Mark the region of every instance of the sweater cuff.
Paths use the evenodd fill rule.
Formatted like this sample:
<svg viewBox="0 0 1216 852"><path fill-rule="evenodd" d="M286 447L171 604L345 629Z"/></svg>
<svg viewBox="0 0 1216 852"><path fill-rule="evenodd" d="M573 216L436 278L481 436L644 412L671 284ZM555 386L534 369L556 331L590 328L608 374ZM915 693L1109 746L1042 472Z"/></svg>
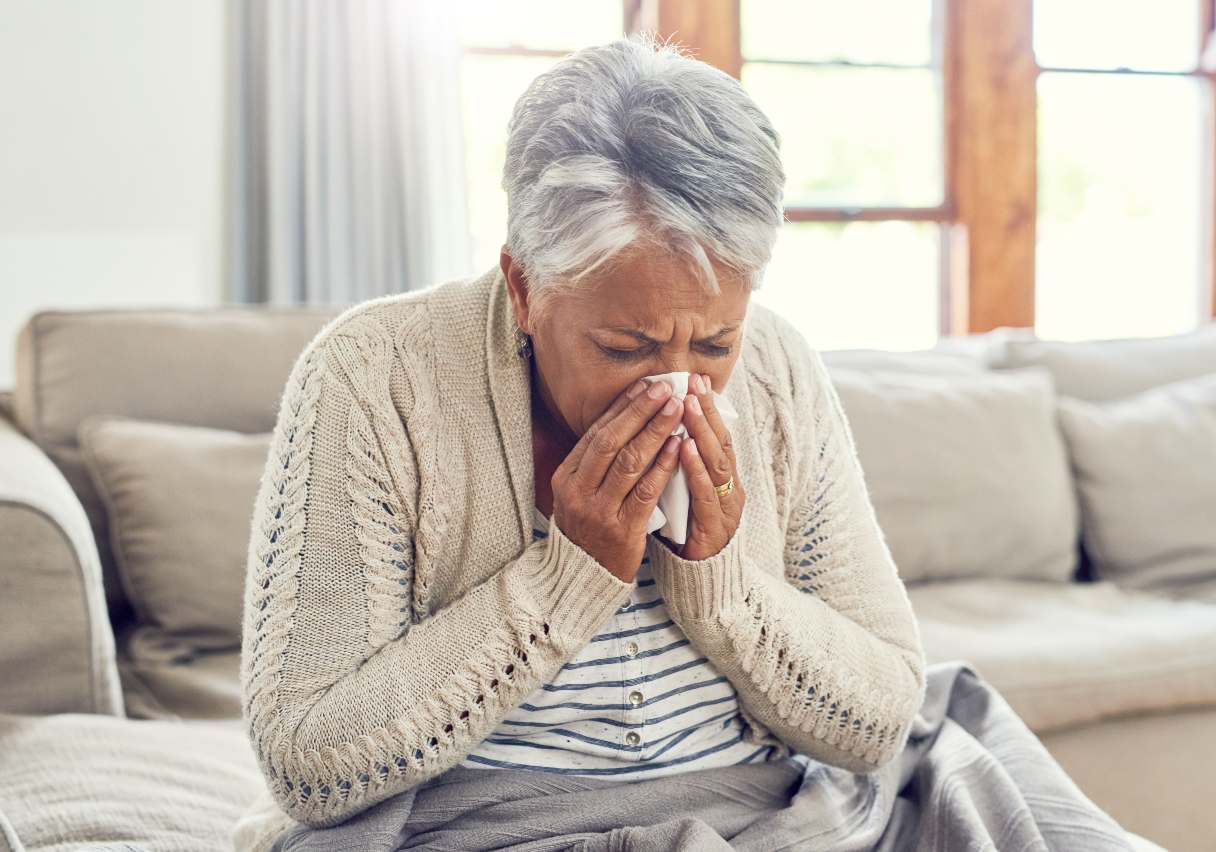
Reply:
<svg viewBox="0 0 1216 852"><path fill-rule="evenodd" d="M748 567L742 556L741 543L743 523L740 523L729 541L718 553L701 560L686 560L668 548L663 542L655 539L651 548L656 582L669 611L678 622L684 619L699 620L717 619L725 624L735 611L744 605L744 599L751 584L748 578Z"/></svg>
<svg viewBox="0 0 1216 852"><path fill-rule="evenodd" d="M568 538L550 516L547 539L540 560L524 567L522 572L532 594L540 603L552 631L574 648L584 645L613 613L627 601L636 584L620 580L590 554Z"/></svg>

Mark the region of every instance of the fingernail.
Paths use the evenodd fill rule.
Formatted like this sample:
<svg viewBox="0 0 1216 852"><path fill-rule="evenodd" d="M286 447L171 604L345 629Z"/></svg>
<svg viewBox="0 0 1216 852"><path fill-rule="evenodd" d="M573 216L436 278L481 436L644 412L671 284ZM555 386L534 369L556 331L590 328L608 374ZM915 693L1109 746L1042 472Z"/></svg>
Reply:
<svg viewBox="0 0 1216 852"><path fill-rule="evenodd" d="M694 374L694 384L696 392L703 394L706 392L705 380L701 374Z"/></svg>
<svg viewBox="0 0 1216 852"><path fill-rule="evenodd" d="M670 387L666 381L657 381L650 385L648 392L649 396L654 399L659 399L667 393Z"/></svg>
<svg viewBox="0 0 1216 852"><path fill-rule="evenodd" d="M709 374L702 374L703 379L705 386L705 392L709 392L712 391L712 383Z"/></svg>
<svg viewBox="0 0 1216 852"><path fill-rule="evenodd" d="M662 413L666 415L672 414L676 409L678 405L678 401L673 395L662 408Z"/></svg>
<svg viewBox="0 0 1216 852"><path fill-rule="evenodd" d="M698 449L694 439L691 436L686 439L690 447L691 451L693 455L698 455Z"/></svg>
<svg viewBox="0 0 1216 852"><path fill-rule="evenodd" d="M702 412L701 406L698 399L695 395L689 395L686 399L686 406L695 414L699 416Z"/></svg>
<svg viewBox="0 0 1216 852"><path fill-rule="evenodd" d="M642 380L638 380L627 392L627 396L630 398L634 398L644 390L647 384Z"/></svg>
<svg viewBox="0 0 1216 852"><path fill-rule="evenodd" d="M674 453L678 448L680 441L679 436L669 436L663 446L663 452L670 454Z"/></svg>

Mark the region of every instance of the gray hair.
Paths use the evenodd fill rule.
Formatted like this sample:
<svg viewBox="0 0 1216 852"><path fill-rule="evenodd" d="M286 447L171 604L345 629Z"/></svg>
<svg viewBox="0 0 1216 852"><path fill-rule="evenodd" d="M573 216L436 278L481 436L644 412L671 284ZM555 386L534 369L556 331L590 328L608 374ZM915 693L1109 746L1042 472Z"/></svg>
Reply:
<svg viewBox="0 0 1216 852"><path fill-rule="evenodd" d="M779 153L781 137L735 78L646 32L574 52L535 79L517 102L510 120L502 187L508 196L508 250L529 279L530 293L543 303L556 288L571 287L594 271L636 249L654 249L682 259L709 292L721 291L709 256L757 290L783 220L784 172Z"/></svg>

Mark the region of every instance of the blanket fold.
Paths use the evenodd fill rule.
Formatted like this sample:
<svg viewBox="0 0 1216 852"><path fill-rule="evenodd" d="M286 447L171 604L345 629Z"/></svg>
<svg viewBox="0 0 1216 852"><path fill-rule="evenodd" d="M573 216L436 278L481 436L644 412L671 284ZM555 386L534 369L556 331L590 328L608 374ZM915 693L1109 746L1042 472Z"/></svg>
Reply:
<svg viewBox="0 0 1216 852"><path fill-rule="evenodd" d="M1084 795L1000 694L963 660L929 665L925 698L900 755L874 773L857 774L797 754L776 762L698 770L660 778L626 781L521 770L455 767L419 786L373 806L340 825L318 830L298 824L277 839L272 852L438 850L577 850L583 852L701 852L708 850L832 850L836 852L877 852L994 849L1043 850L1134 850L1129 834Z"/></svg>

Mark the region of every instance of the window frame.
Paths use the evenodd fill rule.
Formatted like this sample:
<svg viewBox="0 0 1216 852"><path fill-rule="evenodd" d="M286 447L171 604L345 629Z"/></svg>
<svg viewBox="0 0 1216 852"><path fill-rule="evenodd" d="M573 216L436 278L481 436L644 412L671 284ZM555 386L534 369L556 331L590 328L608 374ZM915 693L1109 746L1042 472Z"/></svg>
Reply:
<svg viewBox="0 0 1216 852"><path fill-rule="evenodd" d="M943 202L934 207L787 206L788 222L927 221L939 223L942 235L939 298L939 335L980 333L1004 326L1033 328L1035 319L1035 268L1037 201L1037 80L1042 71L1086 71L1039 67L1033 49L1033 0L934 0L934 55L941 65L943 92ZM691 54L740 80L742 71L741 0L622 0L623 33L648 30L682 44ZM1195 0L1201 24L1195 69L1180 74L1207 80L1204 151L1208 154L1200 169L1206 194L1200 317L1216 318L1216 70L1199 67L1206 41L1216 39L1216 0ZM520 47L464 46L466 54L562 57L570 51ZM1170 74L1180 73L1105 69L1101 73Z"/></svg>
<svg viewBox="0 0 1216 852"><path fill-rule="evenodd" d="M787 218L792 222L905 220L940 222L943 235L939 333L952 335L985 332L1001 326L1034 327L1035 312L1035 266L1037 202L1037 81L1041 70L1033 51L1033 0L934 0L941 43L934 48L942 64L943 85L944 201L932 208L850 207L788 207ZM663 37L672 37L689 47L695 55L740 79L742 70L740 0L631 0L634 16ZM1202 316L1216 318L1216 69L1202 69L1199 63L1206 41L1216 38L1216 0L1194 0L1201 24L1195 69L1186 75L1208 80L1205 152L1201 173L1206 193L1203 255Z"/></svg>

